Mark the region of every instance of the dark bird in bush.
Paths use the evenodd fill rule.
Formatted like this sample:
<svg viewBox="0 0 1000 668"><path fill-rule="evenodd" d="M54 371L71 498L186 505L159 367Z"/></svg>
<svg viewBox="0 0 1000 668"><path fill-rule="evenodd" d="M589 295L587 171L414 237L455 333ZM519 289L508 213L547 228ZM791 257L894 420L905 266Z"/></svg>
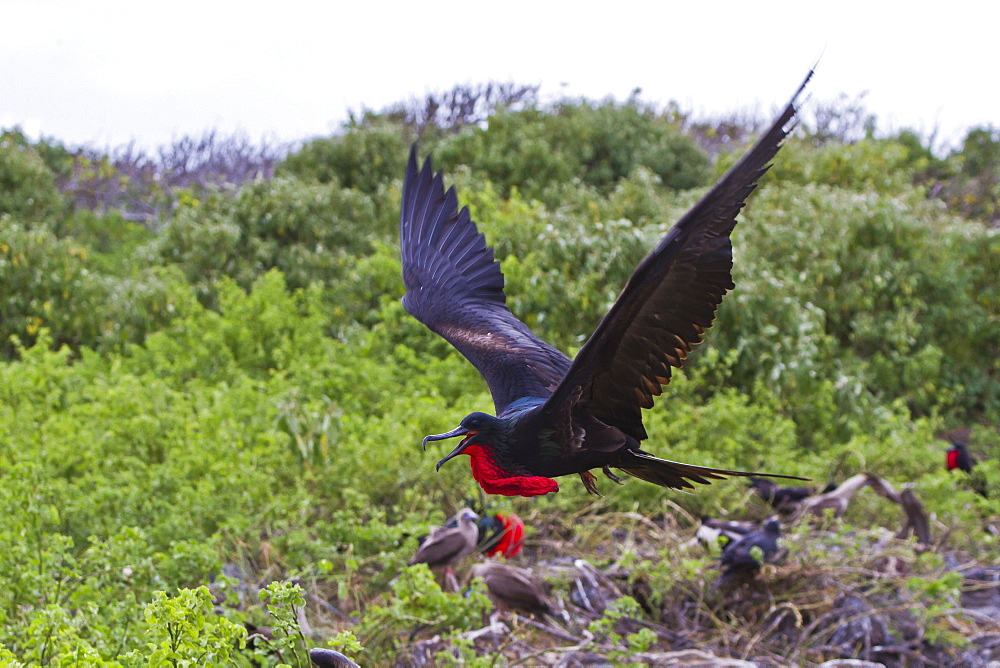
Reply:
<svg viewBox="0 0 1000 668"><path fill-rule="evenodd" d="M959 442L955 442L946 450L946 466L949 471L959 469L968 473L972 472L976 462L969 452L967 446L963 443Z"/></svg>
<svg viewBox="0 0 1000 668"><path fill-rule="evenodd" d="M721 556L722 572L720 584L727 582L737 576L751 577L756 574L764 563L773 562L779 552L778 541L781 535L780 523L775 518L766 522L761 529L750 532L738 540L726 546Z"/></svg>
<svg viewBox="0 0 1000 668"><path fill-rule="evenodd" d="M612 467L664 488L684 489L728 476L771 475L705 467L659 459L639 447L648 436L642 422L642 408L648 409L692 349L711 326L722 297L733 288L731 235L736 217L794 125L798 98L809 76L786 107L760 139L668 233L636 269L614 304L574 360L542 341L507 308L502 272L465 206L459 211L454 187L444 190L442 175L435 175L429 158L418 171L415 146L411 151L403 188L400 231L403 279L407 290L402 303L410 313L457 348L485 378L492 394L497 417L479 411L466 416L455 430L426 437L422 443L462 436L461 443L436 466L460 454L470 455L473 476L488 494L533 496L559 491L555 477L577 473L589 491L598 494L593 469L600 469L614 482L620 482Z"/></svg>
<svg viewBox="0 0 1000 668"><path fill-rule="evenodd" d="M946 451L946 466L949 471L960 470L970 474L970 485L976 492L985 497L989 496L987 481L983 475L974 471L976 465L976 461L970 453L966 445L962 442L954 442Z"/></svg>
<svg viewBox="0 0 1000 668"><path fill-rule="evenodd" d="M469 579L482 578L486 585L488 596L498 608L532 614L551 614L553 610L543 584L538 581L525 569L493 561L486 561L475 564L470 570Z"/></svg>
<svg viewBox="0 0 1000 668"><path fill-rule="evenodd" d="M702 517L700 526L696 533L696 539L703 544L708 545L719 543L724 547L741 539L755 529L757 525L750 522L725 521L707 517Z"/></svg>

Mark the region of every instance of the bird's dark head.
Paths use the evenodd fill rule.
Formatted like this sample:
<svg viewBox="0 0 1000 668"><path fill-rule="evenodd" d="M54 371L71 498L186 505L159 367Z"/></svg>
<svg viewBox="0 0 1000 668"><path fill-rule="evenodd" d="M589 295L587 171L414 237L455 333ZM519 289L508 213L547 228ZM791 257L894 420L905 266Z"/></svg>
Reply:
<svg viewBox="0 0 1000 668"><path fill-rule="evenodd" d="M436 469L440 470L441 466L450 459L467 452L470 447L475 445L492 450L501 431L501 421L497 418L482 412L475 412L466 416L456 429L442 434L425 436L422 443L424 449L429 441L436 441L461 436L465 436L455 449L436 464Z"/></svg>
<svg viewBox="0 0 1000 668"><path fill-rule="evenodd" d="M443 434L426 436L423 440L424 448L428 442L463 436L461 442L445 457L436 464L437 471L449 460L461 454L469 454L473 476L487 493L507 495L534 496L558 491L558 484L549 477L526 475L524 471L512 471L504 464L502 455L508 444L512 422L508 419L502 419L480 412L474 412L465 417L457 428Z"/></svg>

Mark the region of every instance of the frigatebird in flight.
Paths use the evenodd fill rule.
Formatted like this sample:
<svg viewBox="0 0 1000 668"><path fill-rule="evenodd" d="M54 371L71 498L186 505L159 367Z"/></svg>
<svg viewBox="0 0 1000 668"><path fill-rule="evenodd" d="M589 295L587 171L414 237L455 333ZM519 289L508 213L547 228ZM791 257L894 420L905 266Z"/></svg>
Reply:
<svg viewBox="0 0 1000 668"><path fill-rule="evenodd" d="M789 103L764 135L672 229L637 267L618 298L573 361L538 337L508 309L500 265L465 207L459 210L454 186L445 190L441 173L434 175L430 157L419 170L415 145L411 150L403 187L400 232L405 309L461 352L484 377L492 394L497 416L479 412L468 414L454 431L426 437L422 443L462 436L460 444L436 466L460 454L470 455L472 475L488 494L533 496L559 491L555 477L578 473L589 492L598 494L592 469L601 469L612 481L621 482L612 467L651 483L674 489L689 488L728 476L772 475L704 467L659 459L639 447L647 437L640 410L651 408L672 374L712 324L723 295L733 288L731 234L740 210L794 125L798 98L812 74L811 70Z"/></svg>

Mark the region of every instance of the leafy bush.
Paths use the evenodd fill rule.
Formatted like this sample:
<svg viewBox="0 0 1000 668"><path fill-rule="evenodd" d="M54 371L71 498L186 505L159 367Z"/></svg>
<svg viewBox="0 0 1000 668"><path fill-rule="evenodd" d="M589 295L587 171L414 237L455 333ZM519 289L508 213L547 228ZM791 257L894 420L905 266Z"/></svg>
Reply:
<svg viewBox="0 0 1000 668"><path fill-rule="evenodd" d="M302 148L288 156L278 167L277 174L320 183L355 189L371 194L376 193L380 186L399 177L405 169L409 146L399 125L381 122L350 129L344 134L327 139L315 139L305 144Z"/></svg>
<svg viewBox="0 0 1000 668"><path fill-rule="evenodd" d="M708 177L708 161L693 140L681 133L678 126L669 115L660 115L633 99L625 104L607 102L597 105L584 101L563 103L551 110L532 109L513 112L500 112L491 117L486 128L474 128L443 139L435 151L441 167L450 173L460 164L469 166L479 179L489 179L505 194L516 188L530 198L542 197L548 186L577 179L606 191L641 167L656 175L665 187L679 189L689 188L704 184ZM545 197L547 203L553 206L557 203Z"/></svg>
<svg viewBox="0 0 1000 668"><path fill-rule="evenodd" d="M183 308L184 294L178 288L184 281L178 272L166 266L132 271L132 275L116 276L100 272L106 260L92 257L89 248L72 238L59 238L44 227L28 228L16 222L0 227L0 281L5 287L5 298L0 304L0 334L4 343L0 348L6 358L13 354L12 336L29 345L35 341L42 328L50 329L57 343L103 350L120 349L124 344L141 342L147 333L162 326Z"/></svg>
<svg viewBox="0 0 1000 668"><path fill-rule="evenodd" d="M23 134L5 131L0 136L0 224L6 225L5 218L32 222L48 220L60 214L64 208L63 200L55 185L55 177L37 151L24 141Z"/></svg>
<svg viewBox="0 0 1000 668"><path fill-rule="evenodd" d="M420 450L421 437L453 427L468 411L493 409L484 380L456 351L405 312L396 232L403 162L414 120L371 114L336 138L313 142L281 164L281 177L230 188L177 190L173 213L159 230L136 225L126 210L65 210L50 187L84 164L57 145L10 140L5 159L25 176L0 221L0 334L6 348L0 376L0 662L135 666L190 662L242 665L306 664L304 648L332 639L368 665L407 661L416 647L439 663L502 661L511 652L464 634L482 625L490 604L477 584L465 595L444 592L426 567L405 567L419 536L480 493L461 461L432 472L438 454ZM960 172L974 181L990 174L991 136L974 136L959 155L937 162L915 136L876 139L868 132L856 142L789 143L747 207L735 234L735 283L706 339L645 418L650 452L669 459L811 477L817 484L869 471L912 487L936 519L931 530L951 560L995 563L1000 543L985 529L1000 513L1000 500L977 495L973 485L1000 486L998 330L1000 255L996 230L960 219L926 195ZM698 515L762 518L766 510L737 482L719 483L685 496L631 479L623 488L602 481L599 500L569 475L557 495L535 499L489 499L495 507L516 510L530 525L523 559L542 567L565 602L581 557L605 569L622 598L573 622L588 649L614 661L667 662L657 648L677 641L661 624L687 625L685 640L765 662L827 660L832 581L888 610L922 609L893 628L918 628L909 645L959 663L963 644L955 611L959 582L938 557L915 558L911 542L888 540L885 498L860 493L841 523L826 518L786 536L790 562L766 567L767 603L748 588L729 598L712 586L713 558L689 542ZM674 110L656 111L634 98L625 103L570 101L542 108L533 101L459 128L438 127L423 138L503 262L511 308L544 338L572 354L586 341L642 257L703 193L710 169ZM942 471L944 429L978 423L969 441L980 460L975 479ZM863 576L886 563L901 564L903 575ZM273 639L240 627L277 629ZM511 637L534 643L526 626ZM735 158L719 156L717 172Z"/></svg>
<svg viewBox="0 0 1000 668"><path fill-rule="evenodd" d="M234 199L220 195L204 201L189 199L184 201L155 243L154 250L161 262L178 265L197 288L201 299L212 306L217 298L215 288L224 275L230 277L246 288L271 268L283 269L292 288L303 287L314 281L330 284L342 276L351 259L365 256L374 241L388 226L379 215L371 197L336 185L309 185L283 178L249 185Z"/></svg>
<svg viewBox="0 0 1000 668"><path fill-rule="evenodd" d="M932 192L947 203L950 208L962 215L987 221L995 226L1000 217L1000 129L990 127L971 128L964 140L962 150L953 152L944 165L935 169L928 169L925 177L933 182Z"/></svg>

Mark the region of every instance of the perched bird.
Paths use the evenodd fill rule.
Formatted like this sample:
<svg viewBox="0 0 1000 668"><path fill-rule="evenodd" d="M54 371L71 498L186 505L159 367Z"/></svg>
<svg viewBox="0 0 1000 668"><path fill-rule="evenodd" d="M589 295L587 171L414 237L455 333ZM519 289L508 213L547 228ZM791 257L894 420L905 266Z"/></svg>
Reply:
<svg viewBox="0 0 1000 668"><path fill-rule="evenodd" d="M731 234L739 212L795 123L797 99L811 76L811 71L788 105L761 138L669 232L635 270L615 303L573 361L540 339L507 308L502 272L465 206L459 211L454 187L445 191L441 174L434 175L430 157L418 171L415 146L411 151L403 187L400 232L406 310L457 348L485 378L495 403L496 417L480 412L468 414L454 431L425 437L426 442L463 436L458 446L437 464L437 468L460 453L470 456L473 477L488 494L534 496L559 491L555 477L578 473L589 492L598 494L593 469L600 469L614 482L622 482L611 467L663 487L681 489L729 476L772 475L711 468L659 459L639 447L647 437L640 409L649 408L694 346L702 341L725 294L733 287Z"/></svg>
<svg viewBox="0 0 1000 668"><path fill-rule="evenodd" d="M970 474L970 485L976 492L985 497L989 496L988 484L986 478L979 472L974 472L976 461L971 455L966 445L962 442L955 442L946 450L946 465L948 470L951 471L958 469Z"/></svg>
<svg viewBox="0 0 1000 668"><path fill-rule="evenodd" d="M459 591L452 566L463 557L475 551L479 533L476 522L480 519L478 515L468 508L463 508L454 517L455 523L451 526L433 527L429 535L423 539L409 564L425 563L430 567L445 567L446 576L454 590Z"/></svg>
<svg viewBox="0 0 1000 668"><path fill-rule="evenodd" d="M479 536L475 550L489 556L502 555L507 558L512 558L521 552L524 541L524 523L517 515L511 512L499 512L491 516L481 517L477 524Z"/></svg>
<svg viewBox="0 0 1000 668"><path fill-rule="evenodd" d="M756 525L750 522L739 522L720 520L707 517L702 517L700 526L696 533L696 540L707 546L720 542L724 547L738 541L755 529Z"/></svg>
<svg viewBox="0 0 1000 668"><path fill-rule="evenodd" d="M723 571L719 583L724 583L737 576L751 576L761 569L762 564L774 560L778 552L778 540L781 535L780 523L774 518L765 523L762 529L750 532L735 542L731 543L724 548L721 557ZM756 555L754 552L755 547L760 551Z"/></svg>
<svg viewBox="0 0 1000 668"><path fill-rule="evenodd" d="M490 556L502 555L509 559L520 553L524 542L524 523L514 512L499 512L492 515L480 516L476 522L477 536L474 551ZM452 517L443 525L442 529L453 529L458 526L460 513ZM426 542L429 536L425 535L417 538L421 546Z"/></svg>
<svg viewBox="0 0 1000 668"><path fill-rule="evenodd" d="M517 611L529 614L551 614L553 609L546 594L544 586L539 582L525 569L493 561L486 561L475 564L470 570L468 579L481 578L486 584L488 596L498 608Z"/></svg>
<svg viewBox="0 0 1000 668"><path fill-rule="evenodd" d="M976 462L969 452L967 446L963 443L959 442L955 442L946 450L946 466L949 471L959 469L968 473L972 472Z"/></svg>

